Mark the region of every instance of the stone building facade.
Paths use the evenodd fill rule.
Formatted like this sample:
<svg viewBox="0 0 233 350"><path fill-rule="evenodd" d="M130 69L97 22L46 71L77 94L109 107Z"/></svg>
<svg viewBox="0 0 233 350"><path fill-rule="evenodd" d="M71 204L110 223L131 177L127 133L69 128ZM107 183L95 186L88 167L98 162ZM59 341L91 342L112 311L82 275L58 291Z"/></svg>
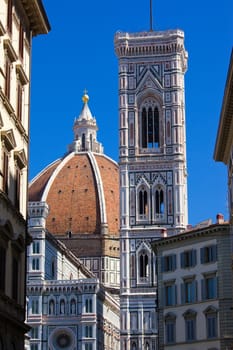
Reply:
<svg viewBox="0 0 233 350"><path fill-rule="evenodd" d="M233 303L232 286L232 242L231 227L229 223L223 221L222 215L218 215L217 223L206 227L194 229L173 237L164 238L154 243L153 246L157 255L158 267L158 311L159 334L158 349L186 349L200 350L213 349L232 349L233 339L233 316L232 307Z"/></svg>
<svg viewBox="0 0 233 350"><path fill-rule="evenodd" d="M27 196L28 148L28 134L30 107L30 73L32 38L38 35L48 33L50 26L42 2L38 0L0 0L0 349L24 349L24 335L28 328L24 323L25 317L26 247L28 243L26 218L27 214Z"/></svg>

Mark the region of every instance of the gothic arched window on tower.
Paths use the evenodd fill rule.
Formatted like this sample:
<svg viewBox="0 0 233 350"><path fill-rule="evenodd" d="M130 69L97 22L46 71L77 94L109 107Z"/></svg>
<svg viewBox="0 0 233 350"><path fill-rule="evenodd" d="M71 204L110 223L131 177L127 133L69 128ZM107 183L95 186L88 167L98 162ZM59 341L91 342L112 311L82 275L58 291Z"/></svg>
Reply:
<svg viewBox="0 0 233 350"><path fill-rule="evenodd" d="M158 148L160 143L159 136L159 114L158 107L154 107L150 106L149 108L143 107L141 114L141 147L144 148Z"/></svg>
<svg viewBox="0 0 233 350"><path fill-rule="evenodd" d="M155 204L155 217L156 219L160 219L164 217L165 210L164 193L163 189L160 186L156 188L155 192L155 196L154 200Z"/></svg>
<svg viewBox="0 0 233 350"><path fill-rule="evenodd" d="M143 250L143 251L140 252L139 259L139 273L140 281L142 282L146 282L149 275L149 260L147 252Z"/></svg>
<svg viewBox="0 0 233 350"><path fill-rule="evenodd" d="M138 196L138 209L139 219L143 220L148 219L148 194L147 190L143 187L139 189Z"/></svg>

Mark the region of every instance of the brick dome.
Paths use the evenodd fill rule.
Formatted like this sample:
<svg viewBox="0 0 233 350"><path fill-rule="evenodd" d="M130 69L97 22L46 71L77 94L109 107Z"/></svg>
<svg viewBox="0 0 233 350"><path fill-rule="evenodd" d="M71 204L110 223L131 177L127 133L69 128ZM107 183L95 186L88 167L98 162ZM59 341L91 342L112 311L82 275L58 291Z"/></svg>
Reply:
<svg viewBox="0 0 233 350"><path fill-rule="evenodd" d="M73 234L84 233L88 234L93 233L101 233L118 234L119 230L119 184L118 165L112 160L104 155L90 152L82 152L78 153L72 152L63 158L56 161L43 170L30 184L29 189L29 201L33 202L38 201L48 202L49 208L49 214L46 220L46 227L52 234L64 236L68 231Z"/></svg>

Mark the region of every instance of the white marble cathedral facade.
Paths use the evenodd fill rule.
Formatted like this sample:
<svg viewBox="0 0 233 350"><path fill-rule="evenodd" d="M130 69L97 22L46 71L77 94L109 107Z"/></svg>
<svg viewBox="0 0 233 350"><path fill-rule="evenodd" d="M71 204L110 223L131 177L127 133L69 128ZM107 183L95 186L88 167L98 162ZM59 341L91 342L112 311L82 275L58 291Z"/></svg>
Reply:
<svg viewBox="0 0 233 350"><path fill-rule="evenodd" d="M158 325L157 320L157 296L156 257L151 248L151 242L155 239L180 233L187 227L187 186L185 118L184 77L187 67L187 53L184 47L184 33L180 30L158 32L152 31L129 34L120 32L115 35L115 51L119 61L119 102L120 146L119 162L120 170L120 228L121 267L121 350L127 350L146 349L155 350L157 346Z"/></svg>
<svg viewBox="0 0 233 350"><path fill-rule="evenodd" d="M46 228L46 221L49 211L49 207L46 202L29 202L29 216L28 229L33 241L28 248L27 271L27 323L30 327L29 338L26 350L95 350L100 349L119 350L119 302L104 289L99 280L61 241L56 239Z"/></svg>

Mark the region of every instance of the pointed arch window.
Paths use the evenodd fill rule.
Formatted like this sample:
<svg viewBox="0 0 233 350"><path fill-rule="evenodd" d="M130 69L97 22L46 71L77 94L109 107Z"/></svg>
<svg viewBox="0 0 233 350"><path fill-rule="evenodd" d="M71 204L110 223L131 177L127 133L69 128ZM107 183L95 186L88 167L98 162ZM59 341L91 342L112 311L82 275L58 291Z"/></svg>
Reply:
<svg viewBox="0 0 233 350"><path fill-rule="evenodd" d="M141 116L141 147L144 148L158 148L159 146L159 112L158 107L152 107L150 106L147 110L144 106L142 109Z"/></svg>
<svg viewBox="0 0 233 350"><path fill-rule="evenodd" d="M164 197L164 192L162 188L158 187L155 191L155 209L156 217L158 216L162 216L164 213L165 208Z"/></svg>
<svg viewBox="0 0 233 350"><path fill-rule="evenodd" d="M142 187L139 189L138 196L138 209L139 219L147 219L148 217L148 193L146 188Z"/></svg>
<svg viewBox="0 0 233 350"><path fill-rule="evenodd" d="M144 278L148 277L149 260L148 257L147 252L143 251L140 253L139 262L139 270L140 278Z"/></svg>
<svg viewBox="0 0 233 350"><path fill-rule="evenodd" d="M139 213L142 215L146 215L147 211L148 201L147 195L147 191L143 190L142 189L139 193Z"/></svg>

